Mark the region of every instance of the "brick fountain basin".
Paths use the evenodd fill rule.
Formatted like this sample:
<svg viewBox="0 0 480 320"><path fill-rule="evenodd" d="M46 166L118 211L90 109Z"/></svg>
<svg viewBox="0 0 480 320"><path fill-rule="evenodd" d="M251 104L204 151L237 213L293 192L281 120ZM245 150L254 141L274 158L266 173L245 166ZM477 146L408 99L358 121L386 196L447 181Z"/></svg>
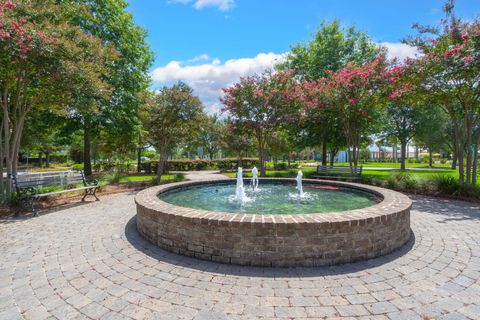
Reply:
<svg viewBox="0 0 480 320"><path fill-rule="evenodd" d="M137 210L136 222L139 233L146 239L162 248L175 253L200 259L240 265L283 267L331 265L358 261L377 257L390 253L406 244L410 238L410 218L411 200L401 193L382 188L353 183L304 179L304 184L350 188L373 194L379 199L378 203L365 208L338 212L298 214L262 214L215 212L182 207L168 203L159 199L158 195L166 191L179 190L193 186L232 183L232 179L225 180L182 182L149 188L138 193L135 199ZM270 181L292 183L294 179L261 179L260 183Z"/></svg>

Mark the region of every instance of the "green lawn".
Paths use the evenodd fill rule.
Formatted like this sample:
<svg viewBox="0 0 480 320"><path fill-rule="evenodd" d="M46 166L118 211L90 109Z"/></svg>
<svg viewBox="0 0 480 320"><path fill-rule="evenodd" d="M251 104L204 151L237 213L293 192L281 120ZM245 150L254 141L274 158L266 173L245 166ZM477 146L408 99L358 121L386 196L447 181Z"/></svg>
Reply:
<svg viewBox="0 0 480 320"><path fill-rule="evenodd" d="M400 163L376 162L368 162L366 163L361 163L358 165L365 167L369 167L390 168L400 168ZM421 168L430 169L426 163L410 163L406 162L406 168ZM433 168L444 168L449 169L452 165L448 163L443 164L439 163L440 164L433 164ZM339 163L335 163L335 166L349 166L349 162L337 162Z"/></svg>
<svg viewBox="0 0 480 320"><path fill-rule="evenodd" d="M392 170L386 170L378 169L372 170L367 167L363 169L363 176L367 178L372 178L380 180L387 180L391 175L401 173L407 173L412 175L420 179L428 179L440 174L445 174L454 176L458 179L458 173L456 170L446 169L430 169L419 171L421 170L409 170L401 171L396 169ZM276 171L272 170L267 172L267 177L296 177L298 170L286 170ZM305 178L307 178L312 175L316 172L316 168L301 168ZM231 177L235 177L237 173L226 173L227 176ZM251 172L245 172L244 175L246 177L251 177Z"/></svg>
<svg viewBox="0 0 480 320"><path fill-rule="evenodd" d="M132 175L123 176L121 177L119 182L121 183L136 182L141 182L150 181L157 175L149 174L130 174ZM161 180L173 180L177 177L176 176L175 174L165 174L161 176Z"/></svg>

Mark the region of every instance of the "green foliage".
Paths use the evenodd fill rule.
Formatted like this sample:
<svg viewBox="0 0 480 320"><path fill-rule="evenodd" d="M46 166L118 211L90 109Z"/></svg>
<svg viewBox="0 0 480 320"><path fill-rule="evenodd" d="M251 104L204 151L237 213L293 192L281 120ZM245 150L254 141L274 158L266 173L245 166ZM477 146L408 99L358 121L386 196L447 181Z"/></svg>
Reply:
<svg viewBox="0 0 480 320"><path fill-rule="evenodd" d="M166 179L163 175L161 180L158 176L151 177L151 183L154 185L158 185L162 183L169 182L179 182L184 180L184 175L180 173L176 173L173 177L173 180L172 178L168 178Z"/></svg>
<svg viewBox="0 0 480 320"><path fill-rule="evenodd" d="M72 170L74 170L78 171L83 170L84 166L84 164L82 163L80 164L76 163L78 164L73 164L72 166Z"/></svg>
<svg viewBox="0 0 480 320"><path fill-rule="evenodd" d="M278 67L282 69L292 69L303 78L310 81L319 79L328 75L328 70L336 71L344 67L350 62L359 65L372 60L376 57L378 50L374 42L363 32L357 30L352 26L346 27L342 26L339 20L334 20L330 22L326 21L321 23L313 39L306 44L298 44L292 47L285 63Z"/></svg>
<svg viewBox="0 0 480 320"><path fill-rule="evenodd" d="M164 171L164 163L168 155L181 143L185 143L191 140L198 133L199 127L204 116L201 103L198 97L194 96L191 88L185 84L180 82L172 87L165 87L160 90L158 94L151 98L142 113L142 118L149 142L160 152L161 171ZM159 175L163 172L158 172Z"/></svg>
<svg viewBox="0 0 480 320"><path fill-rule="evenodd" d="M117 184L119 183L121 178L122 178L122 174L118 171L114 170L114 171L109 172L104 175L102 180L106 181L107 184Z"/></svg>
<svg viewBox="0 0 480 320"><path fill-rule="evenodd" d="M435 187L437 191L443 194L453 195L460 189L461 183L459 183L458 179L450 175L440 174L433 176L432 182Z"/></svg>

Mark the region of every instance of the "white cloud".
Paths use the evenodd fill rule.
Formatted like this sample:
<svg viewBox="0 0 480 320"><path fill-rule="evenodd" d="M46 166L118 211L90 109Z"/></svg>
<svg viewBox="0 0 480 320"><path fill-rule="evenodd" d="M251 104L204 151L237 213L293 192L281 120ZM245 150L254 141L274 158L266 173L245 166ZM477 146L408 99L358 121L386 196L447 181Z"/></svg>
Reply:
<svg viewBox="0 0 480 320"><path fill-rule="evenodd" d="M155 69L151 74L151 78L155 83L164 84L172 83L180 80L185 82L191 86L203 102L210 113L217 112L220 108L219 98L222 96L222 88L229 86L243 77L256 73L260 73L266 69L273 68L275 64L281 62L285 58L285 54L265 53L261 53L252 58L229 59L223 63L218 59L211 59L207 54L185 61L171 61L164 66ZM205 63L193 65L190 63L202 61Z"/></svg>
<svg viewBox="0 0 480 320"><path fill-rule="evenodd" d="M401 61L407 58L408 57L412 58L419 54L417 48L409 46L403 43L382 42L380 45L387 48L387 57L390 59L397 58L397 60Z"/></svg>
<svg viewBox="0 0 480 320"><path fill-rule="evenodd" d="M210 60L210 59L209 55L205 54L201 54L201 55L195 57L184 62L187 63L193 63L202 61L206 61Z"/></svg>
<svg viewBox="0 0 480 320"><path fill-rule="evenodd" d="M231 9L234 5L234 0L173 0L174 3L188 4L193 2L193 7L196 9L200 10L206 7L215 7L219 9L221 11L227 11Z"/></svg>

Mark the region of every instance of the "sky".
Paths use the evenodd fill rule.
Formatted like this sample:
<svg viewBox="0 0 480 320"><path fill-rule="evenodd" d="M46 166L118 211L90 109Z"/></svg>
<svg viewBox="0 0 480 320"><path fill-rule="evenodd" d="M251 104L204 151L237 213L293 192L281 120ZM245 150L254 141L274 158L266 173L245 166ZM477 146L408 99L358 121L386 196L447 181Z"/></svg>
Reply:
<svg viewBox="0 0 480 320"><path fill-rule="evenodd" d="M180 80L189 84L204 103L206 111L210 113L218 112L221 107L219 99L222 94L221 88L226 87L237 81L240 77L262 72L282 60L293 44L309 42L321 21L338 19L345 25L353 25L358 29L366 32L374 41L387 47L391 57L405 58L416 54L416 50L401 43L402 38L415 33L410 27L416 22L436 25L443 16L442 7L445 0L186 0L129 0L129 10L133 15L137 24L144 28L148 33L147 40L156 56L151 71L152 85L154 89L174 83ZM456 0L456 14L463 19L480 18L480 0Z"/></svg>

